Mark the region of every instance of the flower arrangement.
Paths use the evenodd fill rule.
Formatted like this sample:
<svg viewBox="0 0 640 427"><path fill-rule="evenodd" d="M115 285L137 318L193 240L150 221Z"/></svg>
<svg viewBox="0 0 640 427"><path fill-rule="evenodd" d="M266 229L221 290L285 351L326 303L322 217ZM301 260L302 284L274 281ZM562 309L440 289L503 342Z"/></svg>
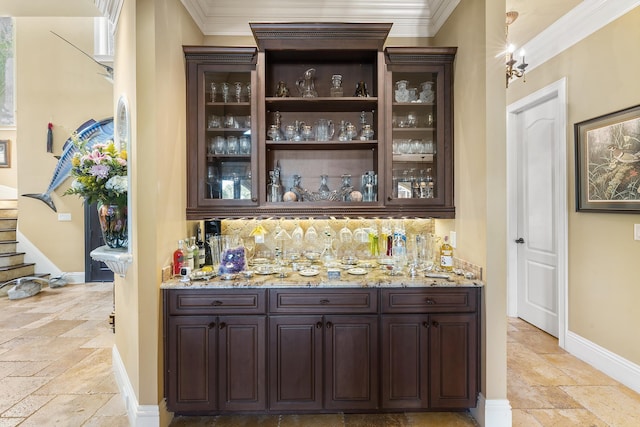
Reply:
<svg viewBox="0 0 640 427"><path fill-rule="evenodd" d="M79 141L72 135L72 140L79 150L73 155L71 174L74 178L71 186L64 194L76 194L85 198L88 203L116 204L122 206L127 205L127 192L128 188L127 173L127 153L125 149L119 150L111 140L104 143L96 143L90 146L87 141Z"/></svg>

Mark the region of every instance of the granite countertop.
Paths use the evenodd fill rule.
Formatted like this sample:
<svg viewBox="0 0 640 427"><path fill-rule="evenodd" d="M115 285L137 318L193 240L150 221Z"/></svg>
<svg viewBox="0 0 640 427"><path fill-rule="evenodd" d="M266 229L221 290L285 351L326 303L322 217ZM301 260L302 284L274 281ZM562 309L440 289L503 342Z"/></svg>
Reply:
<svg viewBox="0 0 640 427"><path fill-rule="evenodd" d="M284 287L313 288L334 287L347 288L418 287L475 287L484 286L483 282L477 279L469 279L453 273L431 272L418 272L412 277L406 268L402 274L394 274L385 266L377 266L366 267L356 266L338 266L329 270L324 267L317 268L317 272L307 269L300 271L295 271L290 268L285 268L280 271L271 272L274 268L265 268L262 275L259 268L255 271L245 272L225 276L216 276L209 278L201 277L184 281L178 276L162 283L161 289L245 288L280 288ZM329 278L329 274L335 274L340 273L339 279L335 277Z"/></svg>

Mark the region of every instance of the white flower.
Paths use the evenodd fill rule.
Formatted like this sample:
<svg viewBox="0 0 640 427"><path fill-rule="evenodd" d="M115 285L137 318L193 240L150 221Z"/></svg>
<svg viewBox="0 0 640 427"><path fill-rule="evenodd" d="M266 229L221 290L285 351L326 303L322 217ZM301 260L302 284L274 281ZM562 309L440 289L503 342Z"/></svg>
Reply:
<svg viewBox="0 0 640 427"><path fill-rule="evenodd" d="M126 176L117 175L112 177L105 183L105 187L109 190L112 190L117 193L126 193L128 188L128 181Z"/></svg>
<svg viewBox="0 0 640 427"><path fill-rule="evenodd" d="M74 179L71 185L71 188L75 191L82 191L84 188L83 184L76 179Z"/></svg>

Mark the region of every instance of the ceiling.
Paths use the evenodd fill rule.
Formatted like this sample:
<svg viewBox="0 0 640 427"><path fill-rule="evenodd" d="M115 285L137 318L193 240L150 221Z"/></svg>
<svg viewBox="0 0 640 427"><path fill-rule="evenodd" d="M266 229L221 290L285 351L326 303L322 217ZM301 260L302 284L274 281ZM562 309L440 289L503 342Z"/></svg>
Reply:
<svg viewBox="0 0 640 427"><path fill-rule="evenodd" d="M318 0L310 1L288 0L180 0L205 35L251 35L247 22L333 21L340 22L393 22L390 37L429 37L434 35L453 11L461 0ZM509 27L509 39L517 45L522 45L567 12L582 2L582 0L506 0L506 10L519 11L519 18ZM0 16L99 16L97 3L118 3L118 0L0 0Z"/></svg>

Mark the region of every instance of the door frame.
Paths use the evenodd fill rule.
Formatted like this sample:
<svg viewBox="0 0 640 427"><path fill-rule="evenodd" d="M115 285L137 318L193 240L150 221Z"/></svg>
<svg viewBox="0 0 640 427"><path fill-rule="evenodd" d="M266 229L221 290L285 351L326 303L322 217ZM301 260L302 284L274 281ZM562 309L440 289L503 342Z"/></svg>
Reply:
<svg viewBox="0 0 640 427"><path fill-rule="evenodd" d="M507 269L507 316L517 317L518 277L517 236L518 201L517 196L518 169L517 165L519 140L518 133L518 117L521 112L541 103L554 98L558 99L556 139L560 143L556 144L556 153L558 161L556 177L558 190L556 197L556 204L557 208L554 214L557 227L557 246L558 260L557 273L558 293L557 297L558 305L558 338L560 347L565 348L565 340L568 324L568 307L567 303L568 283L568 210L567 199L568 195L567 176L568 172L567 153L567 96L566 92L567 81L565 77L507 106L507 234L508 238Z"/></svg>

